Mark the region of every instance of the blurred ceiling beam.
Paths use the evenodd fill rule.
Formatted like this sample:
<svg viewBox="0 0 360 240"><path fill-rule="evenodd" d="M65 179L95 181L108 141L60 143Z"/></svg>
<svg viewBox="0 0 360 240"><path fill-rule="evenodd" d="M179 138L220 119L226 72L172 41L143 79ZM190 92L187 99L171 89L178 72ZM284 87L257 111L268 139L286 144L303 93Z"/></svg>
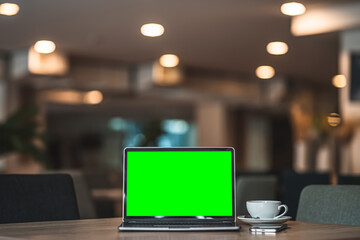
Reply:
<svg viewBox="0 0 360 240"><path fill-rule="evenodd" d="M310 9L303 15L293 17L291 24L291 31L293 35L298 36L302 36L318 34L344 30L352 28L360 27L360 2L355 2L351 3L329 6L324 6L320 8Z"/></svg>
<svg viewBox="0 0 360 240"><path fill-rule="evenodd" d="M70 81L71 87L79 89L90 90L112 91L120 93L126 93L130 90L130 86L129 67L121 62L91 59L72 58L68 77L69 77Z"/></svg>
<svg viewBox="0 0 360 240"><path fill-rule="evenodd" d="M269 80L250 79L245 76L232 75L225 72L219 73L214 75L199 71L187 71L183 67L167 68L161 67L156 60L130 66L117 61L80 58L66 58L68 64L68 72L64 75L50 75L34 74L29 71L28 66L29 57L28 50L16 51L12 56L11 78L14 82L23 83L43 92L43 101L66 104L83 105L85 91L94 90L101 91L104 95L104 104L113 104L126 96L130 98L136 97L159 98L183 102L199 102L205 99L211 101L220 101L231 105L244 106L255 108L279 106L287 92L286 81L280 77Z"/></svg>

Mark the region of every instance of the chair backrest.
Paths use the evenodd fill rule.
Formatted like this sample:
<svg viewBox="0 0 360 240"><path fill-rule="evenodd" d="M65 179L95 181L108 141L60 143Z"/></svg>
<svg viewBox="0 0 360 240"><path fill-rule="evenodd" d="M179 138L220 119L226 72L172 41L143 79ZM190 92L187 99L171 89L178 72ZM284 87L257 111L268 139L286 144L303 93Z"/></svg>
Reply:
<svg viewBox="0 0 360 240"><path fill-rule="evenodd" d="M69 174L72 178L77 201L80 219L88 219L97 218L96 212L95 205L92 195L84 176L83 172L78 170L61 170L57 171L48 171L45 173L50 174L48 173L55 174Z"/></svg>
<svg viewBox="0 0 360 240"><path fill-rule="evenodd" d="M329 184L330 177L329 174L307 173L297 173L293 171L288 171L283 173L282 174L281 183L282 187L281 188L282 202L288 206L289 210L287 214L295 219L298 207L299 200L301 192L306 186L316 184Z"/></svg>
<svg viewBox="0 0 360 240"><path fill-rule="evenodd" d="M236 213L239 217L239 215L244 215L248 214L246 207L246 201L251 200L272 200L276 199L277 188L277 180L276 176L270 175L258 175L256 176L242 176L238 177L236 185L237 192L236 193Z"/></svg>
<svg viewBox="0 0 360 240"><path fill-rule="evenodd" d="M360 185L339 185L335 186L327 185L313 185L305 187L301 194L296 221L336 224L353 225L360 225Z"/></svg>
<svg viewBox="0 0 360 240"><path fill-rule="evenodd" d="M349 176L339 175L338 178L338 184L340 185L344 184L345 185L360 185L360 176Z"/></svg>
<svg viewBox="0 0 360 240"><path fill-rule="evenodd" d="M82 173L78 171L69 171L68 174L72 177L77 200L77 203L79 211L80 219L87 219L96 218L96 214L94 202L91 195L90 190L84 178Z"/></svg>
<svg viewBox="0 0 360 240"><path fill-rule="evenodd" d="M42 174L38 175L0 175L0 223L13 223L26 222L43 221L66 220L70 220L79 219L79 215L72 178L66 174Z"/></svg>

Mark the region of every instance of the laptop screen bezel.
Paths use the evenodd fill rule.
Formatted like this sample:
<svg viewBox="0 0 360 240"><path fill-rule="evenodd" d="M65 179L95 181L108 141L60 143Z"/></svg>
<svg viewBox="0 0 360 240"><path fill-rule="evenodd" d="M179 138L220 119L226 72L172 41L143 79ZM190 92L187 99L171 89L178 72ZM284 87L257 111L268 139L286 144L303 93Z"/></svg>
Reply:
<svg viewBox="0 0 360 240"><path fill-rule="evenodd" d="M220 221L218 220L229 221L235 221L236 207L235 176L235 150L231 147L165 147L126 147L123 152L123 209L122 215L124 221L137 220L146 220L167 221L172 219L181 220L209 220L213 220ZM127 175L126 177L127 169L127 153L135 151L231 151L232 173L232 216L162 216L161 218L157 216L126 216L126 209L127 200L126 202L127 184Z"/></svg>

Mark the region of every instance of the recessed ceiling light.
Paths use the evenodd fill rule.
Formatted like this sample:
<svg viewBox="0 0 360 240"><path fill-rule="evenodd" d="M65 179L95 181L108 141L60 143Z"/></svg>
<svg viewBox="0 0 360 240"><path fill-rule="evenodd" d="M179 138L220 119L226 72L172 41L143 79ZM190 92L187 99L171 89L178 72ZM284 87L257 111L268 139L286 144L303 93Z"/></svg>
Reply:
<svg viewBox="0 0 360 240"><path fill-rule="evenodd" d="M140 30L141 32L144 36L153 37L158 37L162 35L163 35L164 31L164 27L160 24L154 23L150 23L142 25Z"/></svg>
<svg viewBox="0 0 360 240"><path fill-rule="evenodd" d="M305 6L303 4L296 2L288 2L290 3L285 3L281 5L281 12L286 15L293 16L304 14L306 10Z"/></svg>
<svg viewBox="0 0 360 240"><path fill-rule="evenodd" d="M34 48L36 52L46 54L54 52L56 48L56 46L54 42L47 40L40 40L35 43Z"/></svg>
<svg viewBox="0 0 360 240"><path fill-rule="evenodd" d="M268 79L272 78L275 74L275 69L273 67L264 65L265 66L259 66L256 70L256 76L261 79Z"/></svg>
<svg viewBox="0 0 360 240"><path fill-rule="evenodd" d="M287 53L288 51L288 45L286 43L278 41L274 42L270 42L266 47L268 53L274 55L282 55Z"/></svg>
<svg viewBox="0 0 360 240"><path fill-rule="evenodd" d="M11 16L15 15L19 12L19 8L20 9L18 5L13 3L2 3L4 4L0 4L0 14L2 15Z"/></svg>
<svg viewBox="0 0 360 240"><path fill-rule="evenodd" d="M179 59L176 55L172 54L164 54L166 55L162 55L159 60L161 66L166 67L176 67L179 63Z"/></svg>
<svg viewBox="0 0 360 240"><path fill-rule="evenodd" d="M345 76L343 75L335 75L332 79L332 84L337 88L343 88L347 85L347 81Z"/></svg>

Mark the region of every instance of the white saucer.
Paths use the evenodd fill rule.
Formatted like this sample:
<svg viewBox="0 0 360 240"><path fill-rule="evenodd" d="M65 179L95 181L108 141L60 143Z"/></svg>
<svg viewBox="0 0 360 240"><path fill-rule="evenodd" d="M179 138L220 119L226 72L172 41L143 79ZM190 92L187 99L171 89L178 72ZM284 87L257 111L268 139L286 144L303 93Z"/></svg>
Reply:
<svg viewBox="0 0 360 240"><path fill-rule="evenodd" d="M260 219L258 218L254 218L248 217L244 215L240 216L237 217L237 218L244 223L250 224L251 225L268 224L282 224L286 222L292 218L293 217L287 216L283 216L279 218L275 219L271 218L264 218Z"/></svg>

